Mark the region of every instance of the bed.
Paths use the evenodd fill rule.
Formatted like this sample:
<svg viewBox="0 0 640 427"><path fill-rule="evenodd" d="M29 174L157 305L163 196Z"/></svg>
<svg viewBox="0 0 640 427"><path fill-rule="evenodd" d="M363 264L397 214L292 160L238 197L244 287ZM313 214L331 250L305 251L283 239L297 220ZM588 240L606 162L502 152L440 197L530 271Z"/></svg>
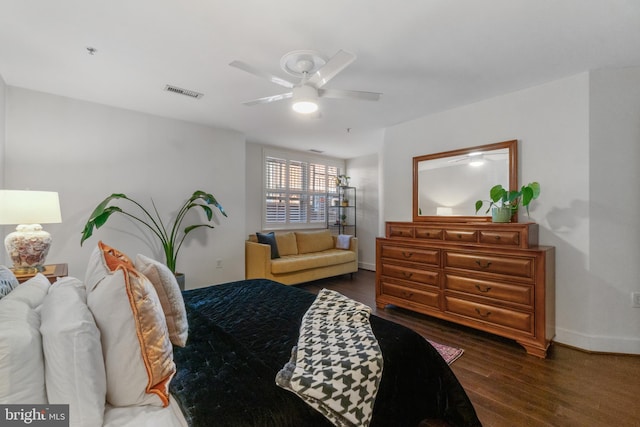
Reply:
<svg viewBox="0 0 640 427"><path fill-rule="evenodd" d="M185 348L175 347L174 356L177 372L170 385L171 395L177 402L188 424L193 427L226 426L292 426L332 426L325 417L293 393L276 385L275 377L287 362L297 341L303 317L316 298L311 292L264 279L253 279L183 291L189 326L189 338ZM407 328L372 315L369 322L384 357L384 369L375 400L370 426L406 426L431 425L480 426L472 405L462 387L438 352L421 336Z"/></svg>

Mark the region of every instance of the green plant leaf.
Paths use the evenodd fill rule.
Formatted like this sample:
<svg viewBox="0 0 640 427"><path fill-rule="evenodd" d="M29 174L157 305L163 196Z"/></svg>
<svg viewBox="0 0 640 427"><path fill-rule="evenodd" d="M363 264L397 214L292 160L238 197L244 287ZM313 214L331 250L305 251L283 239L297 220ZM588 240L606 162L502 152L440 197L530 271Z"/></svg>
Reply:
<svg viewBox="0 0 640 427"><path fill-rule="evenodd" d="M127 198L128 197L124 194L120 193L113 193L102 201L98 205L94 210L90 216L90 221L94 220L97 216L101 215L104 210L111 200L123 198Z"/></svg>
<svg viewBox="0 0 640 427"><path fill-rule="evenodd" d="M490 189L490 197L493 202L496 203L502 199L507 195L506 190L501 186L503 185L498 184Z"/></svg>
<svg viewBox="0 0 640 427"><path fill-rule="evenodd" d="M477 214L480 209L482 208L483 202L482 200L477 200L475 203L475 213Z"/></svg>
<svg viewBox="0 0 640 427"><path fill-rule="evenodd" d="M539 197L540 193L540 184L537 182L533 182L528 184L528 187L532 189L533 193L533 199L537 199Z"/></svg>
<svg viewBox="0 0 640 427"><path fill-rule="evenodd" d="M207 224L199 224L197 225L193 225L189 226L184 229L184 233L187 234L193 230L202 227L215 228L214 226Z"/></svg>
<svg viewBox="0 0 640 427"><path fill-rule="evenodd" d="M528 187L529 186L524 186L521 191L522 193L522 204L527 207L533 198L534 193L532 188Z"/></svg>
<svg viewBox="0 0 640 427"><path fill-rule="evenodd" d="M227 214L212 194L197 189L184 203L178 211L171 223L170 233L168 232L152 198L151 202L153 207L151 212L135 200L128 198L124 193L113 193L98 204L90 216L82 231L81 245L87 239L92 236L93 230L102 227L114 213L120 213L142 224L159 238L164 254L167 266L174 273L178 253L187 234L195 229L203 227L214 228L211 224L203 224L191 225L180 231L182 222L189 210L195 207L203 208L208 221L213 220L213 211L210 205L216 206L226 218ZM131 213L117 206L109 206L110 202L117 199L125 199L143 214ZM197 203L201 199L205 204Z"/></svg>

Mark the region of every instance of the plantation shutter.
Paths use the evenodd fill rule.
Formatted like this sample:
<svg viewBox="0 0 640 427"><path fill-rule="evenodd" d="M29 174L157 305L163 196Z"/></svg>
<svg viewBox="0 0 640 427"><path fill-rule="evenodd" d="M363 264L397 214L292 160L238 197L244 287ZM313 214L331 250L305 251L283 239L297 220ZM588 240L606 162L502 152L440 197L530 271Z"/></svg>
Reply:
<svg viewBox="0 0 640 427"><path fill-rule="evenodd" d="M296 154L280 153L265 153L265 185L264 189L265 199L264 221L263 229L278 228L315 228L324 227L326 223L326 192L335 192L335 178L339 173L340 167L339 162L333 160L320 158L316 159L295 158Z"/></svg>

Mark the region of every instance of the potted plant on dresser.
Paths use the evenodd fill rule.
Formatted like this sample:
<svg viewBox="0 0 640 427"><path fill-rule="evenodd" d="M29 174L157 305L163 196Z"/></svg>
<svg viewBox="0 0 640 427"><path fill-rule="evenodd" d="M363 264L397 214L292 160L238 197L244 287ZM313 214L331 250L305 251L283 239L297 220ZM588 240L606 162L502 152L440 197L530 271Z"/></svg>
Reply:
<svg viewBox="0 0 640 427"><path fill-rule="evenodd" d="M119 213L128 217L144 225L159 239L162 246L167 267L175 274L182 290L184 287L184 275L176 272L177 257L181 247L187 235L194 230L202 227L215 228L211 224L205 223L189 225L182 229L182 223L187 213L194 208L200 208L205 214L208 222L213 220L213 211L210 206L216 207L223 216L227 217L225 210L212 194L198 190L193 193L190 198L186 200L179 210L172 222L168 223L171 227L167 228L163 222L152 199L153 215L138 202L122 193L116 193L112 194L99 203L90 216L82 232L81 244L92 235L94 228L97 229L104 225L112 214ZM123 200L135 206L143 215L139 216L130 213L115 205L108 205L111 201Z"/></svg>
<svg viewBox="0 0 640 427"><path fill-rule="evenodd" d="M540 184L537 182L532 182L523 186L518 190L505 190L501 184L496 185L490 189L490 200L485 202L489 204L485 213L492 212L492 222L505 223L510 222L513 215L517 212L520 205L525 207L529 216L529 205L531 201L538 198L540 194ZM475 207L476 215L483 206L485 201L481 200L475 201Z"/></svg>

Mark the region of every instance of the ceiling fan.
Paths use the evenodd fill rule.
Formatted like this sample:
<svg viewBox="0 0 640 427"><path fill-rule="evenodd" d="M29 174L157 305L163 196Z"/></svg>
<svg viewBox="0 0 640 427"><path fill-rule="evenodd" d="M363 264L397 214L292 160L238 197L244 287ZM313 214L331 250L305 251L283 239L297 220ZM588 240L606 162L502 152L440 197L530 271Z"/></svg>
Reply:
<svg viewBox="0 0 640 427"><path fill-rule="evenodd" d="M342 50L338 51L334 56L327 60L318 53L310 50L296 50L285 55L281 58L280 65L285 72L300 79L296 82L278 77L254 67L241 61L233 61L229 65L270 81L291 90L288 92L247 101L242 103L249 106L274 102L289 99L293 99L292 108L297 112L307 114L318 111L318 98L353 99L375 101L379 100L381 93L335 89L324 89L325 85L333 78L353 62L356 58L355 54Z"/></svg>

